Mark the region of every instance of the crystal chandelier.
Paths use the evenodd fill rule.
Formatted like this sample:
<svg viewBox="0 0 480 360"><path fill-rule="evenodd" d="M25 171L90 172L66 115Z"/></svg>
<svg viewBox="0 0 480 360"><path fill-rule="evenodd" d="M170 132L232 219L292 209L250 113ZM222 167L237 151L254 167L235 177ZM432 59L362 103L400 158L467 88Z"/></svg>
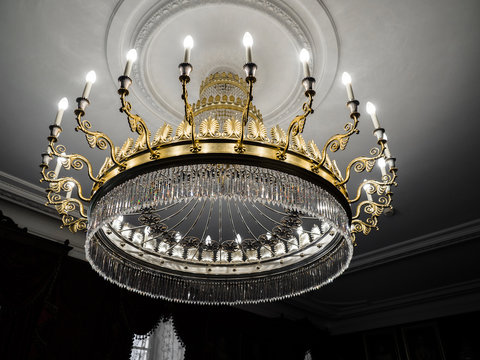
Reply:
<svg viewBox="0 0 480 360"><path fill-rule="evenodd" d="M367 110L372 118L377 145L367 155L354 158L342 173L328 154L345 149L351 136L358 133L358 102L354 97L350 76L345 72L341 78L347 89L350 120L344 127L344 132L331 136L321 149L312 141L306 142L302 136L307 116L312 113L315 79L310 75L308 51L300 51L306 100L302 113L294 118L286 131L276 125L268 133L259 110L251 102L257 66L252 61L252 37L247 32L243 40L246 51L245 79L231 73L213 73L200 86L200 98L195 104L189 101L187 87L192 69L189 59L194 40L189 36L184 41L184 60L179 66L185 117L173 133L173 126L166 123L153 135L142 118L132 112L132 106L127 100L132 80L129 76L137 54L133 49L128 52L124 74L119 77L120 111L125 114L132 132L138 135L136 139L129 138L118 148L105 133L93 130L90 122L84 119L96 73L90 71L82 96L76 99L78 106L75 110L76 130L84 133L90 147L107 151L108 155L99 172L95 173L89 160L81 154L68 154L65 146L57 144L60 133L62 116L69 103L65 98L60 101L55 122L50 128L49 144L41 165L42 181L48 182L47 205L54 205L66 226L72 231L86 230L86 257L94 269L109 281L146 295L175 301L202 304L236 304L269 301L294 296L319 287L341 274L349 265L357 232L366 234L377 227L378 216L391 209L392 191L396 177L395 159L391 156L384 131L380 126L372 104L367 102ZM377 162L382 172L378 179L365 180L353 194L348 194L346 186L353 172L371 172ZM85 170L92 183L92 190L87 195L78 180L71 176L59 177L62 169ZM48 167L54 157L57 161L53 170Z"/></svg>

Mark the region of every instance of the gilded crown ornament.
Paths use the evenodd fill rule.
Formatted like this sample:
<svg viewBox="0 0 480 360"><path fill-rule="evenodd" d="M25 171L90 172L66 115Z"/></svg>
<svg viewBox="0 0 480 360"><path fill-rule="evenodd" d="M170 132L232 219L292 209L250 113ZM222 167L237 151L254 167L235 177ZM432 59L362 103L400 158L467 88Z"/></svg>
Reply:
<svg viewBox="0 0 480 360"><path fill-rule="evenodd" d="M245 79L229 72L211 74L201 83L198 102L190 102L187 88L193 68L190 62L193 39L188 35L184 42L184 58L178 68L185 117L176 128L166 122L153 134L142 117L134 113L128 97L132 81L130 74L138 53L133 49L128 52L124 74L119 77L120 109L136 137L127 138L122 146L116 146L105 133L93 130L91 122L84 119L96 73L90 71L82 96L78 98L75 111L76 130L84 134L89 146L108 152L104 165L96 173L87 157L79 154L68 154L65 146L58 144L63 113L69 104L65 98L60 101L55 122L50 128L49 143L41 165L42 181L47 181L47 205L55 206L65 226L72 231L86 231L86 257L96 271L111 282L146 295L181 302L204 304L237 304L270 301L297 295L322 286L341 274L350 263L357 233L367 235L377 227L379 215L392 209L392 187L396 185L397 170L384 131L380 126L374 105L367 102L367 110L373 121L376 144L367 155L354 158L342 172L330 155L346 148L351 136L358 133L359 103L354 97L350 76L345 72L341 78L347 90L350 120L339 134L331 136L321 148L302 137L307 118L313 111L315 79L310 74L308 50L303 49L300 54L304 77L302 81L306 99L301 111L284 130L278 124L268 130L264 125L261 112L253 104L253 89L257 67L252 60L253 38L246 32L243 41L246 50ZM348 194L346 186L353 173L372 172L377 162L382 176L362 182L353 194ZM60 177L61 170L84 170L92 184L91 190L85 191L78 180L70 176ZM57 159L54 169L49 168L53 158Z"/></svg>

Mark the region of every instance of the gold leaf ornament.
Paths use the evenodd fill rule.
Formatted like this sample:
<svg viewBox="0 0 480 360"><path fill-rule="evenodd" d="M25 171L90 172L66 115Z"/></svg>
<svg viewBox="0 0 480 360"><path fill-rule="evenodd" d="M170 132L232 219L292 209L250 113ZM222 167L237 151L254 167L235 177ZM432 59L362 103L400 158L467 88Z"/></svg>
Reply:
<svg viewBox="0 0 480 360"><path fill-rule="evenodd" d="M164 123L157 131L154 137L153 141L152 146L155 146L171 141L171 135L173 131L173 129L170 124Z"/></svg>
<svg viewBox="0 0 480 360"><path fill-rule="evenodd" d="M305 141L301 134L299 134L297 135L292 137L293 143L293 147L295 151L305 154L307 153L307 146Z"/></svg>
<svg viewBox="0 0 480 360"><path fill-rule="evenodd" d="M219 135L218 131L220 127L219 123L216 119L209 116L208 118L203 120L200 125L199 129L200 131L200 135L204 137L214 137Z"/></svg>
<svg viewBox="0 0 480 360"><path fill-rule="evenodd" d="M267 131L262 121L258 120L253 120L249 122L248 127L248 138L254 140L268 140L267 133Z"/></svg>
<svg viewBox="0 0 480 360"><path fill-rule="evenodd" d="M278 125L277 125L271 129L272 142L281 146L285 146L286 142L286 135L284 130Z"/></svg>
<svg viewBox="0 0 480 360"><path fill-rule="evenodd" d="M231 137L240 137L241 131L241 122L234 118L232 119L227 119L224 124L224 136Z"/></svg>
<svg viewBox="0 0 480 360"><path fill-rule="evenodd" d="M187 121L183 120L177 128L176 131L176 138L180 140L185 139L189 139L191 132L192 127L191 126Z"/></svg>

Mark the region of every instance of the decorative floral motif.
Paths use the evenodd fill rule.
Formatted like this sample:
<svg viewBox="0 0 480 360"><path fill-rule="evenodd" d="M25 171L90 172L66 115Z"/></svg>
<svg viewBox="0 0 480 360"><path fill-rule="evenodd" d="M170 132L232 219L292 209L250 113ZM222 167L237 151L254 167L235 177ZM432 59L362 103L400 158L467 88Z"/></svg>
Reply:
<svg viewBox="0 0 480 360"><path fill-rule="evenodd" d="M271 129L272 143L273 143L280 146L285 146L286 142L286 134L284 130L278 125L277 125Z"/></svg>
<svg viewBox="0 0 480 360"><path fill-rule="evenodd" d="M227 119L224 124L224 136L229 137L236 137L236 138L240 137L241 131L241 122L238 120L234 118L235 119Z"/></svg>
<svg viewBox="0 0 480 360"><path fill-rule="evenodd" d="M215 137L219 135L219 130L220 126L217 120L216 119L209 116L208 118L203 120L200 125L199 129L200 131L200 135L203 137Z"/></svg>
<svg viewBox="0 0 480 360"><path fill-rule="evenodd" d="M268 141L267 132L267 131L262 121L258 120L250 120L248 124L248 139L255 140L257 140Z"/></svg>
<svg viewBox="0 0 480 360"><path fill-rule="evenodd" d="M176 139L181 140L189 139L191 135L192 128L190 124L188 124L184 119L177 128L176 130L176 134L175 135Z"/></svg>
<svg viewBox="0 0 480 360"><path fill-rule="evenodd" d="M164 123L157 131L153 140L152 145L153 146L157 146L171 141L172 139L171 137L173 130L170 124Z"/></svg>

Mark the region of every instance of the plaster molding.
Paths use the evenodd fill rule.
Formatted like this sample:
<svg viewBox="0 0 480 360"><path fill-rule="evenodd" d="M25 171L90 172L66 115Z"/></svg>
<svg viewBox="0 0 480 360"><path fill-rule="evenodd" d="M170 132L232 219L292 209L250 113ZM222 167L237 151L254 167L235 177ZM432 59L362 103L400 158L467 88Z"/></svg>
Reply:
<svg viewBox="0 0 480 360"><path fill-rule="evenodd" d="M133 46L140 55L140 62L134 67L132 72L135 83L132 93L146 108L159 118L175 125L181 121L183 114L162 97L148 75L148 62L152 39L160 27L176 15L194 8L215 4L240 6L261 12L283 27L291 36L298 50L305 46L312 55L312 72L317 78L315 109L316 109L331 89L337 70L339 56L338 37L335 24L325 5L320 0L310 1L309 7L314 6L314 9L305 9L305 5L277 0L188 0L161 1L156 3L147 0L140 6L132 2L120 0L115 7L114 12L110 17L105 37L107 62L113 79L116 79L118 60L126 48ZM285 97L268 112L263 114L267 126L278 124L288 124L301 108L304 98L301 86L293 86L288 96ZM315 9L315 17L311 14ZM208 76L202 73L198 76Z"/></svg>
<svg viewBox="0 0 480 360"><path fill-rule="evenodd" d="M392 245L388 246L353 257L352 261L349 268L344 274L352 273L395 261L414 256L437 249L480 238L480 219L479 219L421 236Z"/></svg>

